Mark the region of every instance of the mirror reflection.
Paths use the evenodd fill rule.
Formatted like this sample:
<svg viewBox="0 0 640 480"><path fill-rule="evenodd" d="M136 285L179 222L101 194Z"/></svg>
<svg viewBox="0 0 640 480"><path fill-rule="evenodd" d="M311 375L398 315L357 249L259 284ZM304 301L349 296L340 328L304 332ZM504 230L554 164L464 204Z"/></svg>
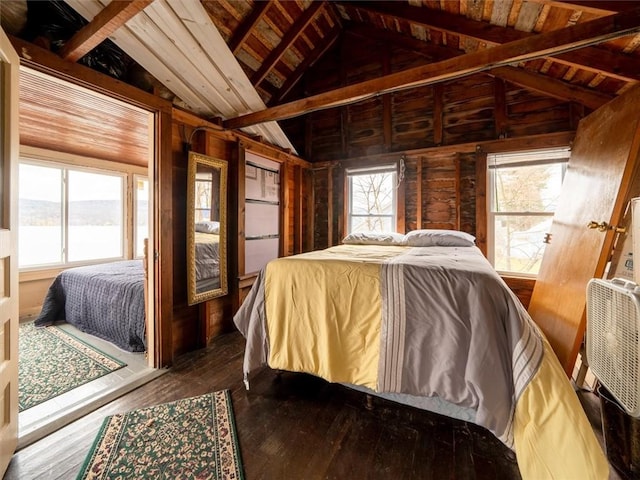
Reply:
<svg viewBox="0 0 640 480"><path fill-rule="evenodd" d="M223 295L228 293L227 281L226 234L226 206L227 162L190 151L188 169L187 236L188 278L188 301L190 305Z"/></svg>

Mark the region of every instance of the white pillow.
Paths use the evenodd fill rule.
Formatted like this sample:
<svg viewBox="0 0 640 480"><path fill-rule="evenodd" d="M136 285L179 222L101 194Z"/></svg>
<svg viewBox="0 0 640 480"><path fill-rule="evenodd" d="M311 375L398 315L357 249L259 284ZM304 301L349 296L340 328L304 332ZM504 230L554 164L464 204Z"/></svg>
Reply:
<svg viewBox="0 0 640 480"><path fill-rule="evenodd" d="M196 222L195 227L195 231L198 232L214 234L219 234L219 230L220 224L216 221L199 221L201 222Z"/></svg>
<svg viewBox="0 0 640 480"><path fill-rule="evenodd" d="M459 246L463 247L475 245L475 237L465 232L455 230L435 229L423 229L411 231L404 236L406 245L417 247L440 246Z"/></svg>
<svg viewBox="0 0 640 480"><path fill-rule="evenodd" d="M355 232L347 235L342 241L343 244L364 245L389 245L404 246L405 244L403 234L392 232Z"/></svg>

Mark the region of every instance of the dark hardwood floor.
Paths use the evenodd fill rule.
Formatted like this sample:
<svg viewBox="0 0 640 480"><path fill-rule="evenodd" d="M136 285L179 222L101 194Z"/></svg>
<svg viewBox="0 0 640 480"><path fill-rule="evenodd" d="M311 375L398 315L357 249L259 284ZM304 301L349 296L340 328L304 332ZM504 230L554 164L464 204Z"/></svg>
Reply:
<svg viewBox="0 0 640 480"><path fill-rule="evenodd" d="M304 374L284 373L280 376L266 367L252 376L250 390L246 392L242 379L242 362L244 340L238 332L216 337L208 348L182 356L169 372L16 453L9 466L4 479L73 479L77 474L105 416L222 389L230 389L246 479L395 479L520 479L514 454L482 427L375 398L372 409L367 408L366 395ZM581 392L580 396L599 436L599 406L592 393ZM611 479L619 478L613 473Z"/></svg>

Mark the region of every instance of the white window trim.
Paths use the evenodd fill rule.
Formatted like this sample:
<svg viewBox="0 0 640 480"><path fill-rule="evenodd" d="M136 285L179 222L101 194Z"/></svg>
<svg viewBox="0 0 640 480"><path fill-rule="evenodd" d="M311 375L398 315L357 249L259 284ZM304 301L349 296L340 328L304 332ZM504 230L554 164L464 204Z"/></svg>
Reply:
<svg viewBox="0 0 640 480"><path fill-rule="evenodd" d="M398 198L397 187L397 181L398 175L396 163L385 163L385 164L362 167L345 168L345 179L347 184L346 193L347 191L346 206L346 221L345 230L346 234L352 233L350 228L352 216L351 208L352 190L352 183L350 177L352 176L385 173L392 173L396 182L394 189L392 204L393 215L374 215L377 217L390 217L394 231L397 227L398 218L397 207Z"/></svg>
<svg viewBox="0 0 640 480"><path fill-rule="evenodd" d="M571 152L570 147L559 147L555 148L507 152L499 152L487 154L487 183L486 187L487 193L486 197L487 221L487 258L493 266L495 257L495 216L497 212L493 211L494 200L493 177L492 170L501 166L511 167L540 165L549 163L568 162ZM533 279L537 278L537 274L497 270L500 275L511 277ZM544 212L499 212L500 215L526 215L546 217L553 217L554 213Z"/></svg>
<svg viewBox="0 0 640 480"><path fill-rule="evenodd" d="M68 167L83 171L122 176L124 189L123 202L123 256L112 259L103 259L92 261L70 262L53 265L22 267L18 269L20 273L62 270L69 267L102 263L112 260L135 258L135 213L136 207L134 203L135 196L133 191L134 185L134 177L143 177L148 180L148 168L73 154L54 151L22 145L20 148L19 161L36 165L59 167L63 168ZM131 214L127 215L128 210Z"/></svg>

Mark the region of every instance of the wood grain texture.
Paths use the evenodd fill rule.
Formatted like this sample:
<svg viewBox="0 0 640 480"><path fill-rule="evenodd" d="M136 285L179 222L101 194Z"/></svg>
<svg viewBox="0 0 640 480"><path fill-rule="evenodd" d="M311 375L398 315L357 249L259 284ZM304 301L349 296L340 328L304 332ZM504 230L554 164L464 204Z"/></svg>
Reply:
<svg viewBox="0 0 640 480"><path fill-rule="evenodd" d="M613 247L614 231L601 232L585 227L591 220L619 225L634 182L638 182L637 167L640 151L640 120L637 113L640 109L640 88L635 88L589 115L580 123L551 229L551 243L547 246L529 305L529 313L545 334L568 375L572 372L585 331L586 286L590 278L602 278Z"/></svg>
<svg viewBox="0 0 640 480"><path fill-rule="evenodd" d="M68 40L60 51L60 55L63 59L75 62L97 46L111 34L126 23L130 19L141 11L154 0L138 0L122 1L114 2L109 4L93 18L93 20L75 34L72 38Z"/></svg>
<svg viewBox="0 0 640 480"><path fill-rule="evenodd" d="M309 480L359 478L402 479L516 480L520 478L515 455L484 429L474 425L373 397L373 409L367 409L366 395L304 374L285 373L280 376L266 367L251 375L251 389L246 391L242 382L242 365L244 340L238 332L217 336L209 347L181 356L167 373L43 439L17 452L10 464L4 480L64 480L75 477L105 416L223 389L230 390L246 480L301 479ZM597 399L592 393L579 392L597 436L602 440ZM611 480L620 478L613 472Z"/></svg>
<svg viewBox="0 0 640 480"><path fill-rule="evenodd" d="M150 131L153 119L149 112L74 85L28 69L22 69L20 75L20 116L19 114L21 144L56 151L144 167L148 167L153 155Z"/></svg>

